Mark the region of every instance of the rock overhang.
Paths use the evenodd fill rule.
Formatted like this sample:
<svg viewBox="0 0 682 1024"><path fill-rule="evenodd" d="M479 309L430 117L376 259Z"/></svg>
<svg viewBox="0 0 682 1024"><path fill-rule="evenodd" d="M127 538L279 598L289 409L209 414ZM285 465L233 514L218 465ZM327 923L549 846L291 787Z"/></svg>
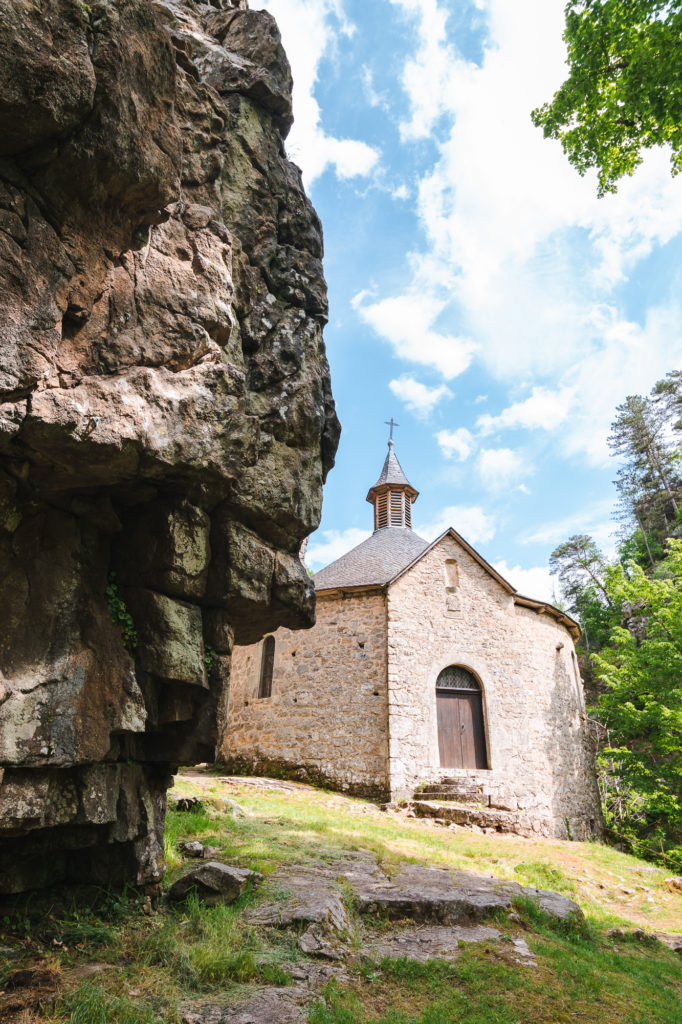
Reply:
<svg viewBox="0 0 682 1024"><path fill-rule="evenodd" d="M0 861L0 890L12 891L72 877L154 884L161 878L163 813L171 765L211 758L224 716L232 642L248 642L279 625L303 627L314 622L314 591L297 555L301 542L319 523L322 483L333 461L339 434L322 336L326 307L320 223L303 190L300 173L283 155L282 140L291 122L291 73L272 17L237 0L211 5L172 0L77 4L53 0L38 10L24 0L0 11L6 89L0 102L0 275L4 280L0 330L0 606L5 628L0 643L0 832L8 841ZM88 792L116 812L102 818ZM49 817L48 802L60 806L59 822ZM42 92L28 88L38 74Z"/></svg>

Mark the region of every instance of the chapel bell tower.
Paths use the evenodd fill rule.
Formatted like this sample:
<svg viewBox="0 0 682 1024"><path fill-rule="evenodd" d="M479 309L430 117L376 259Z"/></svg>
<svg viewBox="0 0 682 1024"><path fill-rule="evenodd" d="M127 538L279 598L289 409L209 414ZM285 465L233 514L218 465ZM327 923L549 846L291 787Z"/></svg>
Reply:
<svg viewBox="0 0 682 1024"><path fill-rule="evenodd" d="M391 419L389 425L391 429L388 444L388 452L379 479L369 491L366 500L374 506L374 532L386 528L412 529L411 508L418 495L407 479L394 452L393 428L398 425Z"/></svg>

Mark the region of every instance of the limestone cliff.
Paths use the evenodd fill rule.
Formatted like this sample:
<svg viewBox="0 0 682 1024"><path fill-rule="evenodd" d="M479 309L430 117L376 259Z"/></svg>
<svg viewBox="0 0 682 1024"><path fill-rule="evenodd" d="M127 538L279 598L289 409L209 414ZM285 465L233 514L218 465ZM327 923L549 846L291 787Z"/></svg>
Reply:
<svg viewBox="0 0 682 1024"><path fill-rule="evenodd" d="M320 223L304 193L298 169L286 160L283 141L292 122L290 69L271 15L246 9L245 0L88 0L16 0L0 6L0 407L0 893L64 881L157 883L161 876L165 795L173 765L211 758L224 711L233 641L250 642L278 625L308 626L314 619L314 592L296 554L319 520L322 484L339 437L321 331L327 315Z"/></svg>

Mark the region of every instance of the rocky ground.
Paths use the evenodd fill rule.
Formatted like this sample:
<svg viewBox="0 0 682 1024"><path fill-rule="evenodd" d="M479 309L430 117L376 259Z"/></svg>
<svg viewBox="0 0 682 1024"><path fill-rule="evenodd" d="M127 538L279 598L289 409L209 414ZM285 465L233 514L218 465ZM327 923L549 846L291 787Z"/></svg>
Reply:
<svg viewBox="0 0 682 1024"><path fill-rule="evenodd" d="M402 862L391 878L378 865L376 855L367 851L356 851L322 865L293 864L273 874L265 887L264 900L246 912L246 922L261 928L292 929L305 959L290 965L291 985L284 988L263 988L242 1005L214 1004L191 1006L181 1011L181 1024L211 1024L223 1021L269 1020L276 1024L303 1024L316 995L332 981L348 985L353 967L364 960L405 959L422 964L434 960L452 962L460 956L460 948L468 943L505 943L505 952L519 965L531 967L538 962L522 936L510 934L509 927L521 924L521 917L514 911L515 899L529 899L550 919L579 929L584 919L577 903L556 893L535 889L469 872L451 872ZM199 890L209 863L185 874L177 883L184 893L194 880ZM234 891L231 877L221 880L229 899ZM494 921L498 928L480 923ZM268 1006L268 1017L259 1017ZM244 888L250 880L243 877ZM251 873L259 881L262 876Z"/></svg>
<svg viewBox="0 0 682 1024"><path fill-rule="evenodd" d="M682 893L667 872L600 845L491 835L408 817L408 813L285 781L223 777L214 772L193 770L177 778L165 839L169 870L164 896L156 906L136 894L90 892L94 909L70 901L15 903L1 907L0 1020L39 1024L167 1024L290 1024L449 1024L592 1021L678 1024L682 1016L682 958L657 937L682 932Z"/></svg>

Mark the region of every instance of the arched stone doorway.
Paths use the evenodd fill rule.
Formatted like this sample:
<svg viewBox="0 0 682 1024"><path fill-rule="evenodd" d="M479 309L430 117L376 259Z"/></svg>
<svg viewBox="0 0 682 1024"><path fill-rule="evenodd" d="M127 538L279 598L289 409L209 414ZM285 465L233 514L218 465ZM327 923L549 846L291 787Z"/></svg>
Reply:
<svg viewBox="0 0 682 1024"><path fill-rule="evenodd" d="M487 760L481 686L473 674L461 666L449 666L440 672L436 682L436 698L439 756L441 768L488 768Z"/></svg>

